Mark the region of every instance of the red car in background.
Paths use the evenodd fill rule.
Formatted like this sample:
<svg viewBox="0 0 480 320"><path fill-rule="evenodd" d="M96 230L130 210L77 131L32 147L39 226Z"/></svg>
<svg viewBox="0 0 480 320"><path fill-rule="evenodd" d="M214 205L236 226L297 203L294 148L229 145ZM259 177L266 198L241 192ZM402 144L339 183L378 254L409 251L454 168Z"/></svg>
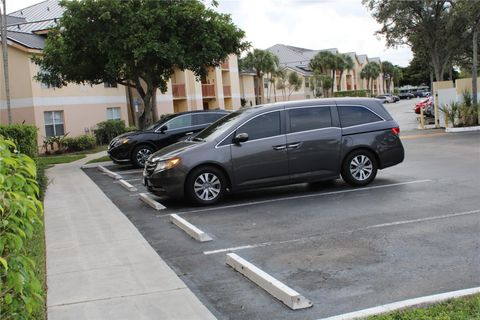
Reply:
<svg viewBox="0 0 480 320"><path fill-rule="evenodd" d="M433 98L431 95L430 97L416 104L414 109L416 114L420 114L420 108L423 108L424 113L426 109L426 108L434 106L433 105Z"/></svg>

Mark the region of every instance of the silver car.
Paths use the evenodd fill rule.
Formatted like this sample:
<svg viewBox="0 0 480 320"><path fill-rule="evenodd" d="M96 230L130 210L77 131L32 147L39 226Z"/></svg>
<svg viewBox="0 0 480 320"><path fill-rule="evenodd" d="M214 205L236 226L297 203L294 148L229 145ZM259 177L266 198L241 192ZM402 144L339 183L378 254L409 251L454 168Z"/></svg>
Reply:
<svg viewBox="0 0 480 320"><path fill-rule="evenodd" d="M252 188L337 179L340 174L346 182L354 186L365 186L374 180L378 169L382 169L401 163L404 158L404 150L399 135L399 127L378 99L362 98L340 98L284 102L241 109L219 120L188 140L174 144L158 151L148 158L144 171L144 183L150 192L159 195L167 195L171 197L186 197L195 203L204 205L216 203L228 192L234 192Z"/></svg>

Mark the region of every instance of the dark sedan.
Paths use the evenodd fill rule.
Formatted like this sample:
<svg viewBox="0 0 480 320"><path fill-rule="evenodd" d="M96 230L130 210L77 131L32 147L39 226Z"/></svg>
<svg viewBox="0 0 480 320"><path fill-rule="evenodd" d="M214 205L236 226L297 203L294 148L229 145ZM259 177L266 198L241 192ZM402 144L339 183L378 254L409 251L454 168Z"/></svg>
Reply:
<svg viewBox="0 0 480 320"><path fill-rule="evenodd" d="M193 137L165 148L153 154L146 163L144 173L144 183L150 192L159 195L167 194L172 197L186 196L197 204L212 204L220 200L227 191L232 192L249 188L336 179L341 174L345 181L354 186L365 186L374 180L378 169L382 169L401 163L404 158L404 151L399 135L399 127L378 99L346 98L342 99L320 99L278 103L241 109L221 119Z"/></svg>
<svg viewBox="0 0 480 320"><path fill-rule="evenodd" d="M131 163L137 167L143 167L147 158L154 152L164 147L185 139L194 134L202 130L212 123L228 114L228 111L218 109L218 110L201 111L187 112L169 115L165 117L148 128L142 131L129 132L121 135L113 139L109 144L108 153L111 159L116 163Z"/></svg>

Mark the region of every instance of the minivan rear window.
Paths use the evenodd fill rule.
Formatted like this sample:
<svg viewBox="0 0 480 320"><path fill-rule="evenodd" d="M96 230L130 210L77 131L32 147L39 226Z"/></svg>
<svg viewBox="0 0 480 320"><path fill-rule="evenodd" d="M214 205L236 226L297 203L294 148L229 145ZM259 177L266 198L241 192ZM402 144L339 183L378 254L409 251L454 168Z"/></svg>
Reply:
<svg viewBox="0 0 480 320"><path fill-rule="evenodd" d="M348 127L353 126L375 122L384 120L378 116L367 108L360 106L338 106L338 109L340 120L342 127Z"/></svg>
<svg viewBox="0 0 480 320"><path fill-rule="evenodd" d="M290 121L290 132L292 133L304 131L324 128L331 127L332 123L330 107L306 107L304 108L300 108L292 109L288 110L289 117Z"/></svg>

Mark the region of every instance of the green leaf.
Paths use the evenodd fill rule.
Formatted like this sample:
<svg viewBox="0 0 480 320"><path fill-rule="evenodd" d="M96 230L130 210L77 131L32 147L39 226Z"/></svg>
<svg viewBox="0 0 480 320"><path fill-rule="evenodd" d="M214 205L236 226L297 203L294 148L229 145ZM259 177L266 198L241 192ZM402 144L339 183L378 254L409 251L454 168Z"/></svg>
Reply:
<svg viewBox="0 0 480 320"><path fill-rule="evenodd" d="M12 295L9 293L7 293L4 298L5 299L5 303L8 305L10 305L11 304L13 299L12 300Z"/></svg>
<svg viewBox="0 0 480 320"><path fill-rule="evenodd" d="M3 266L5 270L8 270L8 264L6 260L4 258L0 257L0 262Z"/></svg>

